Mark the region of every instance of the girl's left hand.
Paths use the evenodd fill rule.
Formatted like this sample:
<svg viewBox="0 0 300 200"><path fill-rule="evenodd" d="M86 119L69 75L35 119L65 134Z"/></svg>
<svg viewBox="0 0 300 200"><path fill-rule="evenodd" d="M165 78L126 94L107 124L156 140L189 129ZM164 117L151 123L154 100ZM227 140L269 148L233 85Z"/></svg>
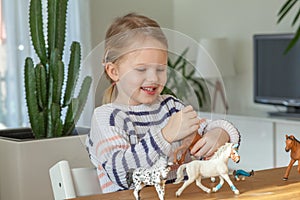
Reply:
<svg viewBox="0 0 300 200"><path fill-rule="evenodd" d="M215 128L211 130L210 130L204 134L204 136L195 144L191 150L191 154L196 157L208 159L211 158L218 148L223 145L227 142L229 142L230 138L228 134L224 129L220 128Z"/></svg>
<svg viewBox="0 0 300 200"><path fill-rule="evenodd" d="M183 109L176 113L172 115L168 121L168 122L165 127L161 130L162 134L166 140L170 143L174 142L175 141L181 140L186 137L192 134L199 129L201 120L198 118L197 113L193 108L191 105L184 107Z"/></svg>

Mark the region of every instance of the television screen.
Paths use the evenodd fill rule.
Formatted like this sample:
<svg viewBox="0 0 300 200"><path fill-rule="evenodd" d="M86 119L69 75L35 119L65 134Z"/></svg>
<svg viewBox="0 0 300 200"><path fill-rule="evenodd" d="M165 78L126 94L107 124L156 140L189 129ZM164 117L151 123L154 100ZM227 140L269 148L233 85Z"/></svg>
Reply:
<svg viewBox="0 0 300 200"><path fill-rule="evenodd" d="M277 105L283 105L289 107L300 107L300 41L291 49L286 54L285 51L289 43L292 39L294 35L292 34L260 34L253 37L254 43L254 99L256 103L272 104Z"/></svg>

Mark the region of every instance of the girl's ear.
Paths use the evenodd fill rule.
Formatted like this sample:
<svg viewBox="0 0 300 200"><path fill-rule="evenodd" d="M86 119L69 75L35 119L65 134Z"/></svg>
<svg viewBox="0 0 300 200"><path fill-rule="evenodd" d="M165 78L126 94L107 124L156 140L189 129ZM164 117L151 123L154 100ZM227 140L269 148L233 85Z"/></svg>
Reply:
<svg viewBox="0 0 300 200"><path fill-rule="evenodd" d="M107 64L106 62L105 68L107 75L115 82L119 80L119 72L117 66L118 65L113 64L115 63L109 62Z"/></svg>

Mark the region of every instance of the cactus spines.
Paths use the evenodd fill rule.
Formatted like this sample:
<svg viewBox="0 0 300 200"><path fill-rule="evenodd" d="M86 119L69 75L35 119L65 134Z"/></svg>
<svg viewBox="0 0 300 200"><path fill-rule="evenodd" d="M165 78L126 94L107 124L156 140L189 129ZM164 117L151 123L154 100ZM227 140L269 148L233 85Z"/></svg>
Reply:
<svg viewBox="0 0 300 200"><path fill-rule="evenodd" d="M42 5L41 0L31 0L30 3L29 15L31 39L32 39L32 43L36 52L38 56L41 61L41 63L45 65L47 60L47 56L46 51L45 42L43 30L42 11Z"/></svg>
<svg viewBox="0 0 300 200"><path fill-rule="evenodd" d="M48 11L48 47L48 52L49 52L53 51L55 48L56 32L57 26L57 21L56 19L57 15L56 15L58 7L58 0L49 0L48 3L47 7ZM48 54L49 57L49 53Z"/></svg>
<svg viewBox="0 0 300 200"><path fill-rule="evenodd" d="M35 68L36 81L38 104L42 110L43 109L47 106L47 82L46 76L47 78L46 69L42 64L37 64L37 65Z"/></svg>
<svg viewBox="0 0 300 200"><path fill-rule="evenodd" d="M87 99L86 97L88 94L90 86L92 81L91 77L88 76L83 80L80 91L77 98L72 98L67 114L65 120L64 132L68 135L72 133L71 132L75 126L75 124L74 122L78 121L79 118L82 112Z"/></svg>
<svg viewBox="0 0 300 200"><path fill-rule="evenodd" d="M67 86L65 92L63 105L65 106L69 104L74 93L76 83L78 78L80 66L80 61L81 57L80 52L80 44L77 42L73 42L71 46L71 51L69 65L68 71Z"/></svg>
<svg viewBox="0 0 300 200"><path fill-rule="evenodd" d="M63 55L65 39L66 23L66 16L67 12L68 0L48 0L48 48L48 52L50 52L57 48L59 52L60 59L61 59Z"/></svg>
<svg viewBox="0 0 300 200"><path fill-rule="evenodd" d="M56 38L55 42L55 46L58 50L59 48L60 56L63 56L64 46L65 41L66 23L67 8L68 4L68 0L60 0L58 3L58 11L57 16L58 14L57 21Z"/></svg>
<svg viewBox="0 0 300 200"><path fill-rule="evenodd" d="M73 42L71 46L71 53L68 68L68 74L67 81L64 80L65 74L65 66L62 60L65 40L66 18L68 0L48 0L48 51L46 53L45 41L43 31L43 21L41 11L42 5L41 0L30 0L30 15L29 19L31 36L33 45L40 61L35 67L31 58L26 58L25 63L25 85L26 99L30 123L33 131L36 138L55 137L70 135L75 127L76 122L77 122L85 104L91 83L91 77L87 76L82 83L81 88L77 97L73 97L75 88L80 70L81 51L79 42ZM62 120L62 112L66 108L66 115L64 120ZM65 91L63 92L63 87L66 82ZM65 98L62 99L63 93Z"/></svg>
<svg viewBox="0 0 300 200"><path fill-rule="evenodd" d="M34 131L36 138L38 138L43 137L44 133L42 129L43 127L43 115L40 113L38 105L37 96L36 79L34 66L33 62L31 58L26 58L25 63L25 86L26 98L28 110L29 113L33 113L29 116L32 127L33 132Z"/></svg>

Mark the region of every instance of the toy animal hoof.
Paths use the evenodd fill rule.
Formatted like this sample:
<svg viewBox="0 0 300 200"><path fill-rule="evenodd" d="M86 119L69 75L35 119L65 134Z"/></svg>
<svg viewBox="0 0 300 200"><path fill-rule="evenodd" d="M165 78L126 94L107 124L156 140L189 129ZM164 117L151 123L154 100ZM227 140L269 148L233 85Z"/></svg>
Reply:
<svg viewBox="0 0 300 200"><path fill-rule="evenodd" d="M240 194L239 190L235 190L234 193L235 194L237 195Z"/></svg>
<svg viewBox="0 0 300 200"><path fill-rule="evenodd" d="M286 181L289 179L285 177L284 178L283 176L283 180Z"/></svg>
<svg viewBox="0 0 300 200"><path fill-rule="evenodd" d="M215 186L212 190L213 192L217 192L218 190Z"/></svg>
<svg viewBox="0 0 300 200"><path fill-rule="evenodd" d="M211 189L208 189L206 192L209 194L210 192L211 194Z"/></svg>
<svg viewBox="0 0 300 200"><path fill-rule="evenodd" d="M181 194L178 190L175 195L177 196L175 197L179 197Z"/></svg>

